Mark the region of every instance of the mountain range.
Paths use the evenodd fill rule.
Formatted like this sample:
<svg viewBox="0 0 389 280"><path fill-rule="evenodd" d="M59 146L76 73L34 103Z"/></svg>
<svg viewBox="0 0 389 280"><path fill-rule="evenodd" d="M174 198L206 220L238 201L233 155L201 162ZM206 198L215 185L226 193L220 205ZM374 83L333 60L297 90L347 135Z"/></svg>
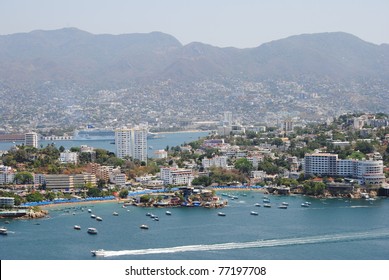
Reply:
<svg viewBox="0 0 389 280"><path fill-rule="evenodd" d="M159 32L154 32L146 34L96 35L74 28L65 28L51 31L36 31L0 36L0 83L8 85L45 82L86 84L107 87L117 84L125 84L132 81L149 81L167 79L189 81L224 78L237 78L245 80L282 79L288 80L299 79L310 79L351 81L371 79L389 81L389 44L377 45L364 41L353 35L340 32L297 35L263 44L255 48L240 49L236 48L221 48L197 42L183 45L173 36Z"/></svg>

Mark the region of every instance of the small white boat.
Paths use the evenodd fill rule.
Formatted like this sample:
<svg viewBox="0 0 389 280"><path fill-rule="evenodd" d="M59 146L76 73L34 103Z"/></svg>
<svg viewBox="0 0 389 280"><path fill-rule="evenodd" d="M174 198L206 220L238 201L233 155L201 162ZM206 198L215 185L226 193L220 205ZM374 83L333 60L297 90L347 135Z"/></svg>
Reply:
<svg viewBox="0 0 389 280"><path fill-rule="evenodd" d="M146 216L152 216L152 214L150 213L146 213Z"/></svg>
<svg viewBox="0 0 389 280"><path fill-rule="evenodd" d="M171 215L173 214L169 211L166 211L165 214L167 215Z"/></svg>
<svg viewBox="0 0 389 280"><path fill-rule="evenodd" d="M155 220L153 221L159 221L159 218L157 217L152 218Z"/></svg>
<svg viewBox="0 0 389 280"><path fill-rule="evenodd" d="M139 227L142 229L149 229L149 227L147 225L143 224Z"/></svg>
<svg viewBox="0 0 389 280"><path fill-rule="evenodd" d="M280 209L287 209L288 207L288 205L286 205L282 204L277 207Z"/></svg>
<svg viewBox="0 0 389 280"><path fill-rule="evenodd" d="M271 208L271 204L267 203L266 202L263 206L267 208Z"/></svg>
<svg viewBox="0 0 389 280"><path fill-rule="evenodd" d="M288 205L290 204L286 202L282 202L282 205L290 206Z"/></svg>
<svg viewBox="0 0 389 280"><path fill-rule="evenodd" d="M103 219L101 217L97 216L96 219L98 221L102 221Z"/></svg>
<svg viewBox="0 0 389 280"><path fill-rule="evenodd" d="M261 204L257 203L256 202L255 207L261 207Z"/></svg>
<svg viewBox="0 0 389 280"><path fill-rule="evenodd" d="M270 203L270 199L266 198L262 200L264 201L262 202L266 203Z"/></svg>
<svg viewBox="0 0 389 280"><path fill-rule="evenodd" d="M74 225L74 229L77 230L81 230L81 227L78 225Z"/></svg>
<svg viewBox="0 0 389 280"><path fill-rule="evenodd" d="M252 211L249 213L252 215L258 215L258 212Z"/></svg>
<svg viewBox="0 0 389 280"><path fill-rule="evenodd" d="M301 207L308 207L311 205L306 202L305 202L301 204Z"/></svg>
<svg viewBox="0 0 389 280"><path fill-rule="evenodd" d="M94 219L96 218L96 215L92 214L91 215L90 217Z"/></svg>
<svg viewBox="0 0 389 280"><path fill-rule="evenodd" d="M113 212L113 216L118 216L119 214L117 212Z"/></svg>
<svg viewBox="0 0 389 280"><path fill-rule="evenodd" d="M8 234L7 229L3 227L4 228L0 228L0 235L7 235Z"/></svg>
<svg viewBox="0 0 389 280"><path fill-rule="evenodd" d="M98 232L96 228L88 228L87 232L90 234L97 234Z"/></svg>
<svg viewBox="0 0 389 280"><path fill-rule="evenodd" d="M104 256L105 251L102 249L98 249L100 250L92 250L91 253L93 256Z"/></svg>
<svg viewBox="0 0 389 280"><path fill-rule="evenodd" d="M88 209L88 212L91 213L93 211L90 209Z"/></svg>
<svg viewBox="0 0 389 280"><path fill-rule="evenodd" d="M223 212L218 212L218 216L225 216L227 215Z"/></svg>

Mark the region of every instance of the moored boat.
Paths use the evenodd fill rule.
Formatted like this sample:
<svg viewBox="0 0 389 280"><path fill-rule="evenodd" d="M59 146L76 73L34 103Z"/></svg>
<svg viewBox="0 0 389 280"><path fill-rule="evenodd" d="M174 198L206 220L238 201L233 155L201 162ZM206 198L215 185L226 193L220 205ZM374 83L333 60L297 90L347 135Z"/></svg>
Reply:
<svg viewBox="0 0 389 280"><path fill-rule="evenodd" d="M289 207L286 205L282 204L277 207L280 209L286 209Z"/></svg>
<svg viewBox="0 0 389 280"><path fill-rule="evenodd" d="M171 215L173 214L169 211L166 211L165 214L167 215Z"/></svg>
<svg viewBox="0 0 389 280"><path fill-rule="evenodd" d="M8 234L7 229L3 227L4 228L0 228L0 234L3 235L7 235Z"/></svg>
<svg viewBox="0 0 389 280"><path fill-rule="evenodd" d="M267 203L266 202L263 206L267 208L271 208L271 204Z"/></svg>
<svg viewBox="0 0 389 280"><path fill-rule="evenodd" d="M94 219L96 218L96 215L92 214L91 215L90 217Z"/></svg>
<svg viewBox="0 0 389 280"><path fill-rule="evenodd" d="M119 214L117 212L113 212L113 216L118 216Z"/></svg>
<svg viewBox="0 0 389 280"><path fill-rule="evenodd" d="M96 219L98 221L102 221L103 219L101 217L97 216Z"/></svg>
<svg viewBox="0 0 389 280"><path fill-rule="evenodd" d="M142 229L149 229L149 227L147 225L143 224L139 227Z"/></svg>
<svg viewBox="0 0 389 280"><path fill-rule="evenodd" d="M260 203L256 203L255 206L257 207L261 207L261 204Z"/></svg>
<svg viewBox="0 0 389 280"><path fill-rule="evenodd" d="M258 212L252 211L249 213L252 215L258 215Z"/></svg>
<svg viewBox="0 0 389 280"><path fill-rule="evenodd" d="M78 225L74 225L74 229L77 230L81 230L81 227Z"/></svg>
<svg viewBox="0 0 389 280"><path fill-rule="evenodd" d="M223 212L218 212L218 216L225 216L227 215Z"/></svg>
<svg viewBox="0 0 389 280"><path fill-rule="evenodd" d="M301 207L308 207L311 205L306 202L305 202L301 204Z"/></svg>
<svg viewBox="0 0 389 280"><path fill-rule="evenodd" d="M88 228L87 232L90 234L97 234L98 232L96 228Z"/></svg>

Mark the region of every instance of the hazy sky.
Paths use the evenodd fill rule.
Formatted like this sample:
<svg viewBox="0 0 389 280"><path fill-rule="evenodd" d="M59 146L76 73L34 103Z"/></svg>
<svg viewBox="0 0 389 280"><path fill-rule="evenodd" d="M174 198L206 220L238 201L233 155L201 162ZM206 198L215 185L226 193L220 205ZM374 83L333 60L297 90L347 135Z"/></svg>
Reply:
<svg viewBox="0 0 389 280"><path fill-rule="evenodd" d="M378 44L389 43L389 0L234 0L97 0L0 0L0 35L23 32L27 32L38 29L49 30L67 27L75 27L95 34L108 33L112 34L135 33L146 33L154 31L160 31L173 35L184 44L196 41L222 47L230 46L239 47L254 47L266 42L304 33L343 31L353 34L364 40Z"/></svg>

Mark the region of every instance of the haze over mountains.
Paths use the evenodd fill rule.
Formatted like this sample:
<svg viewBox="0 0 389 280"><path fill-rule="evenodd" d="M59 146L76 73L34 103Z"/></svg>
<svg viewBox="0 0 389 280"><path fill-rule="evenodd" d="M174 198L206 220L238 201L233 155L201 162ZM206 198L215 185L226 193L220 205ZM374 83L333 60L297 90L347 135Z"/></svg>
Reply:
<svg viewBox="0 0 389 280"><path fill-rule="evenodd" d="M49 81L57 83L74 83L86 85L97 85L108 88L114 84L125 84L130 81L148 81L168 79L183 81L192 81L223 78L235 78L256 81L271 79L291 80L298 79L313 79L349 82L361 80L389 81L389 44L377 45L366 42L348 33L325 33L300 35L270 42L254 48L243 49L214 47L203 43L191 43L183 46L174 36L158 32L145 34L103 35L95 35L73 28L49 31L37 31L0 36L0 82L6 85L39 83Z"/></svg>

